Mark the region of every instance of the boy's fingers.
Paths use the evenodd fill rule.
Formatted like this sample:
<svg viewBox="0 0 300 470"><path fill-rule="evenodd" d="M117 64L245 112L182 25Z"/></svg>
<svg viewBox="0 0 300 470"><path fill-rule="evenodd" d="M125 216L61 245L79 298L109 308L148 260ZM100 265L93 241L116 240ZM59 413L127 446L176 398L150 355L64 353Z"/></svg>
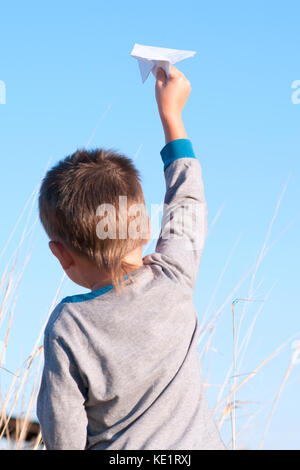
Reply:
<svg viewBox="0 0 300 470"><path fill-rule="evenodd" d="M171 78L175 78L183 75L182 72L179 71L175 66L171 65L170 64L170 68L169 77Z"/></svg>
<svg viewBox="0 0 300 470"><path fill-rule="evenodd" d="M156 74L157 83L159 86L164 85L170 80L175 80L183 76L182 72L181 72L173 66L170 66L168 77L167 75L165 71L165 70L160 67L157 69Z"/></svg>
<svg viewBox="0 0 300 470"><path fill-rule="evenodd" d="M175 66L171 65L170 65L169 71L169 75L172 76L176 76L177 72L179 72L177 68Z"/></svg>

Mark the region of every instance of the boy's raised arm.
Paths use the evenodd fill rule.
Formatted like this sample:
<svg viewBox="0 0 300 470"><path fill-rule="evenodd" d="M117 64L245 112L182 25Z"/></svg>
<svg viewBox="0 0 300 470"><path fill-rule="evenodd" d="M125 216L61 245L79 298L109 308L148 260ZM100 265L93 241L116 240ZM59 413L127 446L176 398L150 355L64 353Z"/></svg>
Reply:
<svg viewBox="0 0 300 470"><path fill-rule="evenodd" d="M166 183L166 191L161 231L156 248L156 253L160 254L161 259L171 276L193 288L196 282L201 257L207 232L207 213L201 166L193 151L192 145L186 134L181 115L191 89L190 83L181 72L172 66L168 80L163 70L158 71L155 91L159 112L165 135L165 145L161 152L161 156L164 164L164 172ZM151 258L154 254L147 257L151 263Z"/></svg>
<svg viewBox="0 0 300 470"><path fill-rule="evenodd" d="M182 120L182 111L190 93L191 89L190 83L182 73L172 65L170 71L169 79L168 80L163 69L158 69L155 91L156 98L159 112L165 135L165 143L178 139L187 139L187 135Z"/></svg>

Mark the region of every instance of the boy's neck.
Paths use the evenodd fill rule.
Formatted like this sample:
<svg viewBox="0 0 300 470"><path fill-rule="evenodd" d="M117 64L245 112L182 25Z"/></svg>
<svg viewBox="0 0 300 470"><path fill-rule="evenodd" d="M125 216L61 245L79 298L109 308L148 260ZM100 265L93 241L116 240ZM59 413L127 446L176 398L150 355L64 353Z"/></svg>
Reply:
<svg viewBox="0 0 300 470"><path fill-rule="evenodd" d="M143 266L142 249L142 247L138 247L138 248L134 250L124 257L123 260L127 262L136 266L135 270L142 266ZM91 279L90 289L93 291L98 290L112 283L112 279L109 277L102 276L98 272L94 279Z"/></svg>

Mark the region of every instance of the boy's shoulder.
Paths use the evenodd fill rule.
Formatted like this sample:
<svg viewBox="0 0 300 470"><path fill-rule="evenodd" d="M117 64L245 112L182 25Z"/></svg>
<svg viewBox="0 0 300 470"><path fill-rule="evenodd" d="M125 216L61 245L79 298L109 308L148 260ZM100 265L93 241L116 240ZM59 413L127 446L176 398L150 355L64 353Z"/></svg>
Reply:
<svg viewBox="0 0 300 470"><path fill-rule="evenodd" d="M129 310L135 309L134 303L137 302L136 310L140 311L142 298L147 294L147 298L152 295L154 299L159 299L163 296L170 301L179 295L181 300L186 297L192 297L193 293L191 289L186 287L181 278L180 265L168 255L158 252L154 252L144 257L144 266L133 274L134 281L132 284L129 279L125 279L125 290L119 297L114 289L109 286L92 292L70 296L63 299L54 309L51 313L45 329L45 335L53 339L58 337L70 339L74 334L78 335L85 327L89 323L95 324L95 312L97 312L97 317L98 327L103 326L109 318L109 322L112 323L111 312L113 311L118 318L118 310L122 316L126 307ZM99 315L100 310L104 315Z"/></svg>
<svg viewBox="0 0 300 470"><path fill-rule="evenodd" d="M59 302L51 313L44 331L45 336L54 337L58 337L62 336L67 323L69 323L70 319L69 310L69 306L67 303Z"/></svg>

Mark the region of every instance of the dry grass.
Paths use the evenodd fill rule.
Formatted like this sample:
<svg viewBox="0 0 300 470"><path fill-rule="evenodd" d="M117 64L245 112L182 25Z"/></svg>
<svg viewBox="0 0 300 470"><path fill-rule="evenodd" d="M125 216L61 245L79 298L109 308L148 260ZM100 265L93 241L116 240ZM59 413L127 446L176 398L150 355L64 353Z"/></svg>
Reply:
<svg viewBox="0 0 300 470"><path fill-rule="evenodd" d="M300 332L296 333L274 350L253 369L249 372L242 372L244 359L247 355L249 343L252 337L257 319L269 297L274 285L263 299L256 299L255 295L261 285L259 283L254 290L257 273L265 256L276 244L280 238L298 219L299 215L284 228L274 242L269 243L273 226L278 214L281 203L287 188L289 177L279 197L262 246L257 258L238 281L219 307L212 314L207 320L207 314L217 292L238 242L236 241L222 270L200 326L200 335L199 342L201 349L200 355L203 364L208 364L208 371L205 378L205 386L209 387L209 369L211 361L208 356L213 349L213 338L217 330L218 324L221 318L227 311L231 302L232 322L232 361L219 388L214 409L214 412L220 431L227 419L231 421L231 439L227 447L231 449L237 449L237 435L240 435L243 429L236 430L237 424L236 416L237 408L244 410L246 405L250 403L251 397L249 401L236 400L237 394L248 382L256 377L259 371L263 368L290 344L293 338L299 338ZM277 393L264 430L260 446L262 450L269 429L271 420L279 401L283 387L286 383L299 354L300 345L294 352L284 377ZM247 305L257 302L261 304L256 313L250 320L250 324L243 338L240 338L243 324L246 317ZM250 285L246 297L242 298L234 298L237 292L250 275L251 276ZM255 419L266 406L262 406L258 411L251 412L248 423ZM243 308L241 314L237 316L235 309L238 303L243 303ZM223 397L227 389L227 394Z"/></svg>

